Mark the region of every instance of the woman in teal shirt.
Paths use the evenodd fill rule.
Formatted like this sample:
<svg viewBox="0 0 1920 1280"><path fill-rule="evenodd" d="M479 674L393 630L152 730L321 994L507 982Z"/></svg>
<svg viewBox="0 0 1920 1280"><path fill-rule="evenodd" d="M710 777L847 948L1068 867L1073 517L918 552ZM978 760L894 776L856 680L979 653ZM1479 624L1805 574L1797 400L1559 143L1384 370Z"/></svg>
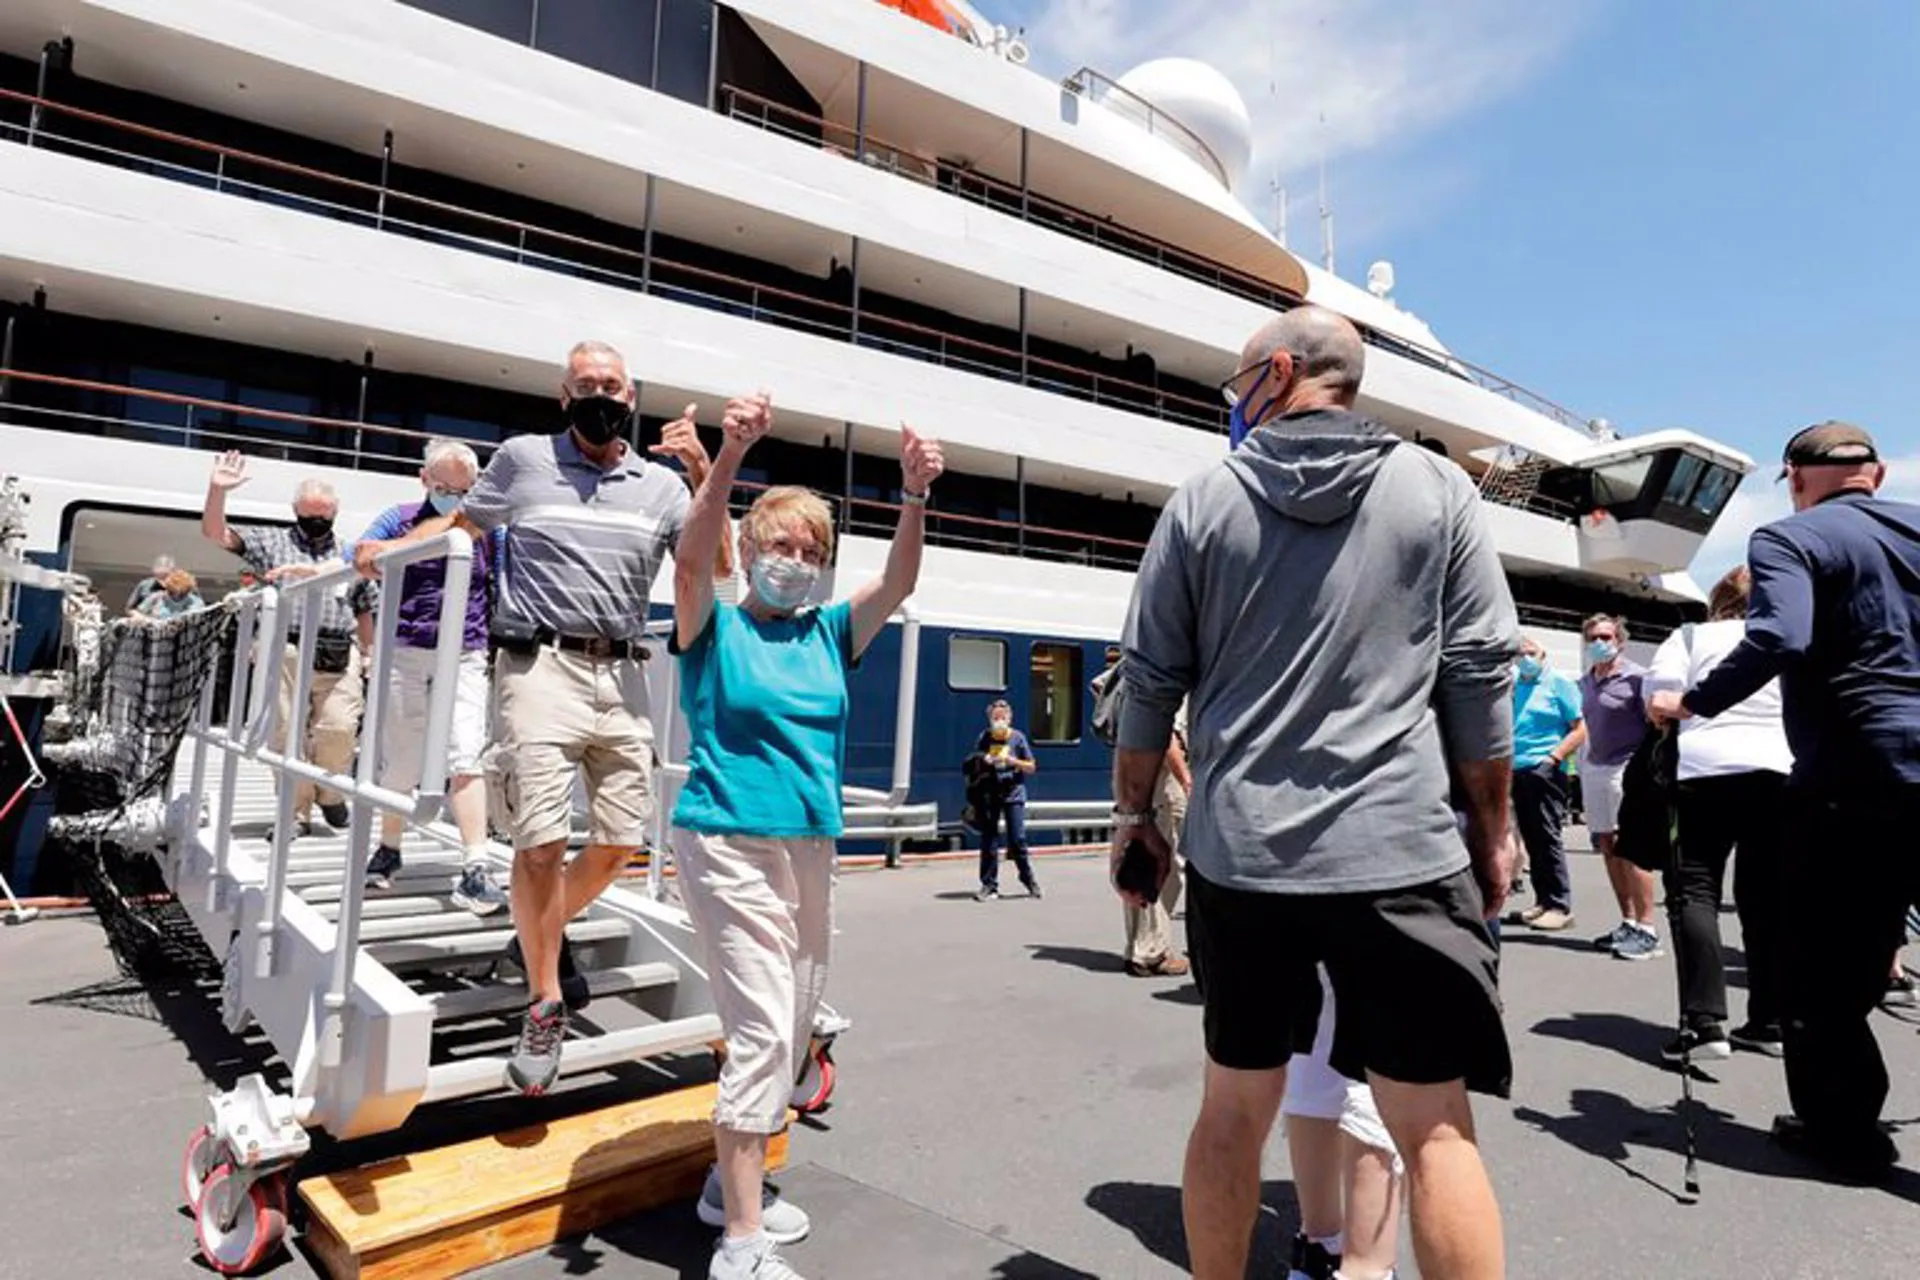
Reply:
<svg viewBox="0 0 1920 1280"><path fill-rule="evenodd" d="M725 535L727 500L746 450L771 426L770 404L764 395L728 403L723 447L692 504L675 555L675 652L680 655L681 704L690 724L689 775L673 814L673 845L685 900L700 938L727 1048L714 1116L718 1162L697 1206L702 1221L726 1228L710 1263L710 1280L800 1280L774 1251L809 1230L807 1215L763 1187L767 1137L782 1128L827 978L848 700L847 673L915 586L921 564L927 489L943 468L939 445L902 426L902 503L899 523L883 573L839 602L808 603L832 552L833 526L826 503L806 489L783 485L764 492L742 519L738 546L750 589L740 606L715 602L710 567Z"/></svg>

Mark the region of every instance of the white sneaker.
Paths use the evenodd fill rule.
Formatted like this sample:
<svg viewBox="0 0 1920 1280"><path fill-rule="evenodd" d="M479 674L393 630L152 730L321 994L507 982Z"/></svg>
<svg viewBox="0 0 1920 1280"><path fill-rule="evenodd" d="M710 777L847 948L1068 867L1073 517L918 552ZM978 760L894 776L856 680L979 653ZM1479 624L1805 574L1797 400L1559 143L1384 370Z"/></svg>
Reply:
<svg viewBox="0 0 1920 1280"><path fill-rule="evenodd" d="M792 1244L804 1239L810 1231L810 1220L805 1212L780 1196L772 1186L763 1184L761 1215L763 1233L772 1244ZM724 1199L717 1167L711 1167L696 1208L698 1219L707 1226L724 1228L726 1224ZM741 1271L733 1274L758 1276L764 1273ZM787 1272L770 1272L766 1275L787 1275Z"/></svg>
<svg viewBox="0 0 1920 1280"><path fill-rule="evenodd" d="M478 916L486 916L508 905L508 894L498 884L491 871L484 863L474 863L467 866L455 881L451 896L452 903Z"/></svg>
<svg viewBox="0 0 1920 1280"><path fill-rule="evenodd" d="M724 1238L716 1243L709 1268L709 1280L805 1280L778 1255L776 1243L764 1232L749 1242L730 1247Z"/></svg>

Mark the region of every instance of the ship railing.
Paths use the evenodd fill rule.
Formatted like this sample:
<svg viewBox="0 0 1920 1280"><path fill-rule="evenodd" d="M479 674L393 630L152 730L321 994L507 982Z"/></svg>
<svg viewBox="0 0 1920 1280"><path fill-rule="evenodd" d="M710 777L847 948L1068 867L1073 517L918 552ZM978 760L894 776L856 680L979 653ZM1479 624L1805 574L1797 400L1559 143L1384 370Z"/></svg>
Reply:
<svg viewBox="0 0 1920 1280"><path fill-rule="evenodd" d="M64 135L43 124L33 133L34 145L55 145L144 172L451 247L811 333L1222 434L1227 428L1227 409L1217 399L1191 396L1135 380L896 318L854 302L839 302L723 273L649 252L409 193L386 184L351 178L166 131L0 88L0 102L14 101L211 158L212 170ZM240 176L234 166L252 166L360 200L331 199ZM457 231L399 215L396 207L457 220L481 230ZM0 121L0 136L27 137L24 127Z"/></svg>
<svg viewBox="0 0 1920 1280"><path fill-rule="evenodd" d="M1085 65L1062 82L1062 87L1136 123L1147 132L1168 142L1207 170L1224 186L1230 181L1227 169L1212 148L1191 129L1170 113L1101 72Z"/></svg>
<svg viewBox="0 0 1920 1280"><path fill-rule="evenodd" d="M0 420L55 428L97 430L128 437L164 436L188 447L215 449L245 447L273 457L295 449L301 458L325 465L354 466L369 458L410 470L418 465L418 450L434 435L379 423L299 414L227 401L0 367L0 376L24 386L135 398L183 410L183 421L175 422L40 406L18 401L0 403ZM943 511L930 508L928 544L1124 569L1136 566L1146 543L1097 533ZM831 505L847 508L843 527L856 534L890 537L900 504L824 491L819 495ZM350 447L248 431L244 423L249 418L362 438ZM771 484L736 480L729 504L738 512ZM384 439L413 450L415 455L368 452L367 443ZM498 446L496 442L473 438L467 442L483 454Z"/></svg>
<svg viewBox="0 0 1920 1280"><path fill-rule="evenodd" d="M1037 194L1021 186L865 135L846 125L796 109L727 84L719 88L723 111L733 118L809 145L821 146L851 158L865 154L908 157L915 163L896 168L900 174L957 196L1135 258L1279 311L1302 305L1298 296L1261 278L1075 206ZM1567 427L1584 431L1586 419L1536 391L1454 354L1354 321L1368 344L1476 384Z"/></svg>
<svg viewBox="0 0 1920 1280"><path fill-rule="evenodd" d="M1300 304L1301 298L1286 288L1081 208L1035 193L1014 184L860 132L852 127L804 112L732 85L722 85L719 91L723 114L803 143L820 146L852 159L889 168L920 183L1210 285L1259 304L1284 309Z"/></svg>

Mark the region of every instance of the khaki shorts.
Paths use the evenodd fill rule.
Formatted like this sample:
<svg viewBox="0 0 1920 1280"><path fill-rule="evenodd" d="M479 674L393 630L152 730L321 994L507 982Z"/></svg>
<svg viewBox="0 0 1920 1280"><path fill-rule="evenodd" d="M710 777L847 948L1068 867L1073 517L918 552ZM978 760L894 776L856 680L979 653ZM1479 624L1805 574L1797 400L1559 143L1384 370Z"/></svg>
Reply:
<svg viewBox="0 0 1920 1280"><path fill-rule="evenodd" d="M648 843L653 815L652 772L656 762L648 692L642 662L628 659L596 659L543 646L531 654L499 653L495 669L495 741L505 815L515 849L527 849L568 838L576 767L583 776L589 800L591 843L632 848Z"/></svg>

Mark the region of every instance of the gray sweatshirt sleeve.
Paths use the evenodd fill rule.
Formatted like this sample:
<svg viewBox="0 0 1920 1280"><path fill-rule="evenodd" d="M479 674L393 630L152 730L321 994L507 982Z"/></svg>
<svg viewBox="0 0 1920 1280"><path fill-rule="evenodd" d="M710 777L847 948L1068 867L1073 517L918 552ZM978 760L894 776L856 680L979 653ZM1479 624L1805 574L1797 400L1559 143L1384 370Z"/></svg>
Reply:
<svg viewBox="0 0 1920 1280"><path fill-rule="evenodd" d="M1512 755L1512 666L1519 650L1519 626L1510 591L1476 494L1464 475L1451 476L1450 552L1442 598L1441 646L1434 700L1449 758L1466 762L1506 758Z"/></svg>
<svg viewBox="0 0 1920 1280"><path fill-rule="evenodd" d="M1127 683L1115 741L1119 749L1164 752L1170 740L1176 712L1197 680L1197 603L1194 596L1186 518L1188 490L1182 489L1162 511L1137 575L1122 639L1122 675Z"/></svg>

